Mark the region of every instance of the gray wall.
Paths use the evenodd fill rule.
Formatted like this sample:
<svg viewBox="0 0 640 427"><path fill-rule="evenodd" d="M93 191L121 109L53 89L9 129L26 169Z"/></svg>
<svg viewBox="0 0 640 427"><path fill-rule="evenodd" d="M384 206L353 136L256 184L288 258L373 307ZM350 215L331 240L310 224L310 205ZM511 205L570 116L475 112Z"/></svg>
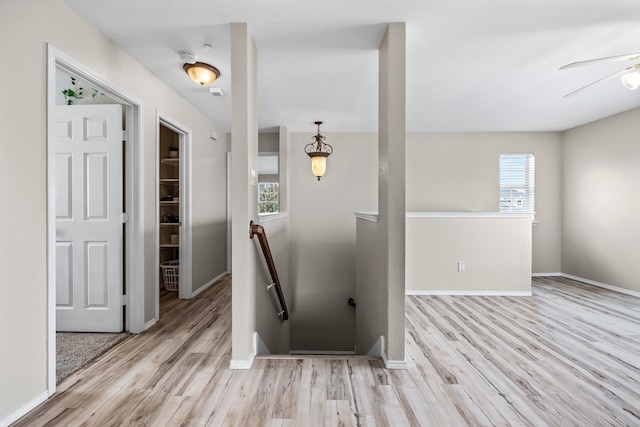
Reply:
<svg viewBox="0 0 640 427"><path fill-rule="evenodd" d="M253 340L256 329L256 289L259 282L257 272L258 253L248 237L250 221L258 222L257 174L256 183L251 182L250 171L257 173L258 155L257 93L258 53L246 23L233 23L231 27L232 109L232 183L232 267L233 277L232 300L232 355L231 366L235 368L250 368L254 354L254 345Z"/></svg>
<svg viewBox="0 0 640 427"><path fill-rule="evenodd" d="M496 212L499 208L499 155L504 153L531 152L535 154L535 220L537 224L533 229L533 273L559 273L561 269L560 261L561 241L561 204L562 134L555 132L522 132L518 133L408 133L406 183L407 190L406 205L408 212L450 212L463 211Z"/></svg>
<svg viewBox="0 0 640 427"><path fill-rule="evenodd" d="M145 166L142 174L144 224L144 267L145 323L153 318L155 307L154 300L156 287L155 206L155 176L156 110L193 131L194 157L203 154L208 160L217 155L208 137L208 129L224 134L219 128L82 18L68 8L62 0L34 0L30 1L4 0L0 17L0 54L5 58L20 58L20 67L0 66L0 79L3 83L2 120L1 127L6 141L11 144L11 156L0 157L0 176L5 183L4 197L20 209L1 209L0 215L3 222L11 225L4 234L0 256L2 260L3 284L11 286L11 298L0 298L0 334L3 348L0 354L0 421L31 402L44 396L47 386L47 136L46 100L47 64L47 42L51 44L106 79L142 104L141 126L143 139L140 143L142 160ZM226 184L215 176L206 176L213 188L208 189L224 194ZM209 218L201 219L198 206L195 213L199 221L218 223L226 215L215 210ZM24 69L30 70L29 84L15 84L24 80ZM223 240L216 250L224 258L226 248ZM194 163L194 175L199 176L198 168L203 165Z"/></svg>
<svg viewBox="0 0 640 427"><path fill-rule="evenodd" d="M480 214L468 213L459 215L408 214L406 238L406 288L408 293L484 294L527 295L531 293L532 228L530 217L524 215L500 214ZM465 272L458 272L458 262L465 262Z"/></svg>
<svg viewBox="0 0 640 427"><path fill-rule="evenodd" d="M292 190L291 226L293 303L294 313L292 320L292 349L332 349L349 350L352 333L348 307L343 306L344 300L354 293L355 229L354 211L378 211L377 188L370 183L377 182L377 134L326 134L335 151L328 161L328 172L319 183L311 173L309 160L302 150L313 134L292 134L291 162ZM555 132L535 133L408 133L406 151L406 211L497 211L499 198L499 154L513 152L533 152L536 157L536 225L533 229L533 273L560 273L562 200L561 195L562 134ZM335 320L327 319L326 310L335 311Z"/></svg>
<svg viewBox="0 0 640 427"><path fill-rule="evenodd" d="M253 243L257 266L256 279L256 331L271 354L288 354L290 347L290 336L291 320L281 322L277 316L280 309L275 287L267 291L267 286L272 282L271 277L259 244L258 237L254 235ZM261 218L261 224L264 228L287 306L291 305L292 286L290 275L290 266L289 217L286 216L267 220Z"/></svg>
<svg viewBox="0 0 640 427"><path fill-rule="evenodd" d="M286 212L288 201L287 191L289 179L289 135L287 130L284 126L277 134L259 134L259 150L264 148L264 140L271 142L266 148L268 152L280 151L279 160L280 202L281 213L277 215L261 215L259 219L265 231L281 285L287 307L291 314L292 294L293 285L291 279L290 223L289 216ZM267 353L278 354L287 354L290 349L291 326L292 320L281 322L276 314L281 310L275 289L266 291L266 285L273 283L256 236L254 244L255 252L258 257L256 303L256 330L263 344L269 350L257 348L258 354L263 350Z"/></svg>
<svg viewBox="0 0 640 427"><path fill-rule="evenodd" d="M352 351L355 343L355 314L353 308L347 305L348 297L355 297L355 223L354 210L377 210L377 186L371 184L377 182L377 151L375 134L345 133L334 134L322 132L334 149L334 153L327 159L327 172L319 182L311 172L310 159L304 151L304 146L311 141L313 133L291 133L290 166L291 277L293 289L292 301L291 346L292 350L317 350Z"/></svg>
<svg viewBox="0 0 640 427"><path fill-rule="evenodd" d="M640 205L640 109L635 109L566 131L564 137L562 252L562 271L568 274L618 287L640 292L640 222L638 218Z"/></svg>
<svg viewBox="0 0 640 427"><path fill-rule="evenodd" d="M211 140L206 134L198 133L193 135L192 144L191 179L192 199L192 290L196 291L226 271L227 260L226 243L227 236L226 173L226 142L222 138L216 141Z"/></svg>

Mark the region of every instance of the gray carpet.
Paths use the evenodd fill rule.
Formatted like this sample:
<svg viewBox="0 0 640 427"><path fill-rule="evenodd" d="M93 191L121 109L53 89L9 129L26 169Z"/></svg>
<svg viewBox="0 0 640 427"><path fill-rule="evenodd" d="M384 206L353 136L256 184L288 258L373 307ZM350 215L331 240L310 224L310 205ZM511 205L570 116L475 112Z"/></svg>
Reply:
<svg viewBox="0 0 640 427"><path fill-rule="evenodd" d="M58 332L56 335L56 382L59 383L65 378L93 361L112 347L130 336L127 332L119 333L78 333Z"/></svg>

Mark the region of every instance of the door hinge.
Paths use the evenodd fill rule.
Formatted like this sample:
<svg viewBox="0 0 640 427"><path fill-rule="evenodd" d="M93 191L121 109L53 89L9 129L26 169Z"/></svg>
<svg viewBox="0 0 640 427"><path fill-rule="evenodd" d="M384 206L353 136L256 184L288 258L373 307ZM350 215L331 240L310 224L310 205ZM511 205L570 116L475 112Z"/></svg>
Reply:
<svg viewBox="0 0 640 427"><path fill-rule="evenodd" d="M121 295L121 305L124 306L128 305L128 296L126 295Z"/></svg>
<svg viewBox="0 0 640 427"><path fill-rule="evenodd" d="M129 219L129 217L128 213L124 212L120 214L120 222L124 224L128 223Z"/></svg>
<svg viewBox="0 0 640 427"><path fill-rule="evenodd" d="M124 142L128 142L129 140L129 132L127 130L123 130L122 133L122 141Z"/></svg>

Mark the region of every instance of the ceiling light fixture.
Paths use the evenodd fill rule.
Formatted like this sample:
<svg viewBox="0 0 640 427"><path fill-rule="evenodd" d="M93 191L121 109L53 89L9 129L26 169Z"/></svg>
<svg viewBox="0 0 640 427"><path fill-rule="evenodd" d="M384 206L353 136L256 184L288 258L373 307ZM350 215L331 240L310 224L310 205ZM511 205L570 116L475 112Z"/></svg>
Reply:
<svg viewBox="0 0 640 427"><path fill-rule="evenodd" d="M315 123L318 127L318 133L313 137L314 142L310 143L305 146L305 151L311 159L312 171L319 181L326 171L326 160L328 156L332 154L333 150L332 146L323 142L326 138L320 134L320 125L324 122L320 121L316 121Z"/></svg>
<svg viewBox="0 0 640 427"><path fill-rule="evenodd" d="M629 73L625 74L621 77L622 82L625 87L630 90L634 90L640 87L640 63L633 68L637 68L635 70Z"/></svg>
<svg viewBox="0 0 640 427"><path fill-rule="evenodd" d="M202 86L212 83L221 75L218 69L208 64L201 62L197 62L193 63L184 63L183 68L192 80Z"/></svg>

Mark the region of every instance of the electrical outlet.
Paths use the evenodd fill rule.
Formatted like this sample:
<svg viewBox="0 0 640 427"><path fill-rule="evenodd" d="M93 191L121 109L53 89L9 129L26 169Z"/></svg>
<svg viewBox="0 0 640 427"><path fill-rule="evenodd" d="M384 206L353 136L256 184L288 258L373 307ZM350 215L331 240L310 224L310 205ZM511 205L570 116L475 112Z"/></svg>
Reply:
<svg viewBox="0 0 640 427"><path fill-rule="evenodd" d="M458 264L458 272L465 272L465 270L466 266L464 261L459 261Z"/></svg>

